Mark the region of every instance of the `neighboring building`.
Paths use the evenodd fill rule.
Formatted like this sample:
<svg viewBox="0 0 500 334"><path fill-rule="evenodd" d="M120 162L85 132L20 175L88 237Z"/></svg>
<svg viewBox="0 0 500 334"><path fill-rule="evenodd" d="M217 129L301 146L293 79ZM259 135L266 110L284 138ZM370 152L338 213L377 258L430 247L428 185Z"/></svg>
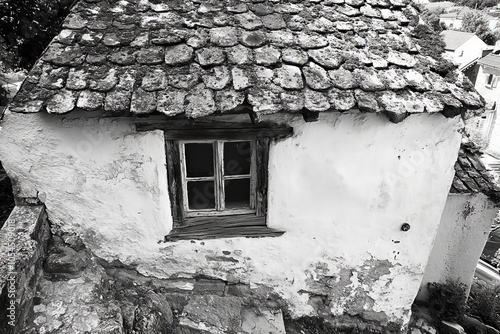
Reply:
<svg viewBox="0 0 500 334"><path fill-rule="evenodd" d="M50 44L3 115L0 134L0 159L13 183L18 205L44 203L54 240L65 247L92 252L92 257L107 265L109 274L124 269L123 280L131 277L129 286L155 294L146 311L116 302L107 314L91 313L82 327L88 332L100 332L103 319L121 319L119 326L146 319L154 305L168 300L170 306L161 311L178 332L243 333L242 314L250 312L278 315L284 313L288 322L322 318L328 326L398 333L408 322L441 222L454 176L454 166L461 143L462 115L485 106L483 100L447 61L420 50L440 38L437 34L419 35L415 29L418 13L411 3L401 0L358 2L355 7L333 1L207 1L81 0L74 6L59 35ZM53 329L49 321L29 321L35 332L67 333L74 332L50 294L87 281L74 272L71 279L55 281L60 288L39 293L36 308L38 316L56 319L60 327Z"/></svg>
<svg viewBox="0 0 500 334"><path fill-rule="evenodd" d="M462 70L468 67L483 56L483 51L490 47L474 34L460 31L450 30L445 30L440 33L445 43L445 52L450 55L456 64L458 64L459 70Z"/></svg>
<svg viewBox="0 0 500 334"><path fill-rule="evenodd" d="M492 106L499 103L500 95L500 87L498 84L500 77L500 55L495 53L490 53L477 61L479 67L475 85L476 90L481 94L485 100L487 104Z"/></svg>
<svg viewBox="0 0 500 334"><path fill-rule="evenodd" d="M460 150L458 159L455 165L455 175L450 193L448 197L439 228L424 276L419 294L418 299L427 300L427 284L431 282L446 283L447 281L460 282L470 289L477 263L488 237L488 232L500 208L500 190L493 177L480 160L481 153L471 145L463 145Z"/></svg>
<svg viewBox="0 0 500 334"><path fill-rule="evenodd" d="M484 138L486 144L487 152L497 157L500 157L500 128L498 115L500 104L500 86L498 82L500 78L500 55L495 51L477 61L477 76L475 82L475 88L486 101L486 112L482 117L475 120L479 129L478 133L481 133Z"/></svg>
<svg viewBox="0 0 500 334"><path fill-rule="evenodd" d="M464 6L463 7L457 6L447 8L447 12L440 15L440 23L444 23L447 29L454 30L459 30L462 26L463 16L468 13L478 13L482 15L488 21L490 30L494 30L499 22L498 18L488 14L488 13L474 9Z"/></svg>

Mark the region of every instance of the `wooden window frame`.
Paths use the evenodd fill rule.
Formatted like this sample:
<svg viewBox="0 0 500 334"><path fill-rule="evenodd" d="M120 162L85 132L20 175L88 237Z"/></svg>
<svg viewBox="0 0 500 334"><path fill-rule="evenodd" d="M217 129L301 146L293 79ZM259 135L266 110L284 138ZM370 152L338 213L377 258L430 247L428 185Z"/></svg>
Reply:
<svg viewBox="0 0 500 334"><path fill-rule="evenodd" d="M282 235L284 232L266 226L268 186L268 164L270 143L275 140L293 135L293 128L286 126L255 126L244 124L221 125L213 122L212 126L205 126L197 127L191 124L185 127L178 128L159 126L155 129L164 130L168 184L173 222L173 230L164 238L167 242L181 240L240 237L274 237ZM185 208L186 195L183 187L182 152L181 146L183 142L202 142L205 141L252 141L254 153L252 159L254 171L254 201L255 209L251 212L235 212L235 214L224 214L188 215ZM147 131L155 128L149 123L135 127L140 131Z"/></svg>
<svg viewBox="0 0 500 334"><path fill-rule="evenodd" d="M242 214L256 214L256 208L255 202L256 190L256 140L214 140L183 140L178 142L179 146L181 170L181 181L183 198L186 199L188 194L187 186L187 182L192 181L214 181L215 209L193 209L189 208L188 201L183 201L185 216L188 217L211 216L216 216ZM188 177L187 174L185 150L185 144L191 143L211 143L213 147L214 158L214 177ZM235 175L224 175L224 149L223 145L228 142L250 142L251 148L250 174L245 175L241 174ZM233 179L250 179L250 197L249 208L245 209L227 209L225 206L225 186L224 182Z"/></svg>

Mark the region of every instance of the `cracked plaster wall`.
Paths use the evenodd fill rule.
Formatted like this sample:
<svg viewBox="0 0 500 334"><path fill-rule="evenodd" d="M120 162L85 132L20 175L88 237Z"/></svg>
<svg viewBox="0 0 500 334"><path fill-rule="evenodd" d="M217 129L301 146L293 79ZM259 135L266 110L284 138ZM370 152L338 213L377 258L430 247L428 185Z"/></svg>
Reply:
<svg viewBox="0 0 500 334"><path fill-rule="evenodd" d="M477 194L449 194L439 228L426 269L418 299L427 300L427 282L433 282L444 283L448 280L459 281L467 286L467 290L470 289L477 263L488 237L491 226L498 211L499 207L489 200L487 196L477 192Z"/></svg>
<svg viewBox="0 0 500 334"><path fill-rule="evenodd" d="M268 225L287 232L279 238L235 238L214 240L159 243L171 228L162 132L136 133L128 120L69 120L40 113L30 115L8 114L4 119L0 133L0 156L20 196L37 196L44 202L55 229L78 233L89 248L99 256L108 260L118 259L126 264L134 265L144 274L159 277L188 277L204 275L233 282L243 282L255 287L266 284L287 301L291 316L331 314L335 316L346 315L402 324L408 320L410 308L419 287L454 173L453 168L460 142L460 120L425 114L411 116L402 123L392 124L383 115L352 113L322 113L317 123L305 123L300 116L283 116L294 128L295 136L273 144L270 152ZM411 224L409 232L400 231L403 223ZM91 149L83 151L81 142L90 142ZM316 305L319 297L323 305Z"/></svg>

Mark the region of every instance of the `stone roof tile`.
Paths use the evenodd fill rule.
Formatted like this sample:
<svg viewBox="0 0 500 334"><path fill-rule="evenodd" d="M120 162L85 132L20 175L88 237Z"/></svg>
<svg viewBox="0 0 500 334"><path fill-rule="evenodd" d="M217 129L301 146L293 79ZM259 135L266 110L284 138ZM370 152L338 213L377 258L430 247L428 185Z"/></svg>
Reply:
<svg viewBox="0 0 500 334"><path fill-rule="evenodd" d="M108 92L105 97L104 106L107 111L116 112L122 112L130 110L130 103L132 92L133 91L121 89L115 89Z"/></svg>
<svg viewBox="0 0 500 334"><path fill-rule="evenodd" d="M183 65L191 62L193 55L193 49L189 46L185 44L178 44L174 45L165 47L165 64L172 66Z"/></svg>
<svg viewBox="0 0 500 334"><path fill-rule="evenodd" d="M303 67L302 69L307 85L311 88L317 90L322 90L330 88L333 84L328 75L327 71L322 67L311 61L310 63Z"/></svg>
<svg viewBox="0 0 500 334"><path fill-rule="evenodd" d="M231 80L231 74L227 66L217 66L207 70L202 76L202 79L205 84L207 88L214 90L220 90L224 88L228 85Z"/></svg>
<svg viewBox="0 0 500 334"><path fill-rule="evenodd" d="M168 116L172 116L184 113L184 101L187 94L185 90L179 89L170 89L164 90L159 92L157 96L157 110L162 113Z"/></svg>
<svg viewBox="0 0 500 334"><path fill-rule="evenodd" d="M281 65L283 66L275 70L276 76L275 83L282 87L286 89L295 90L299 90L304 88L304 85L302 77L300 68L296 66L288 65Z"/></svg>
<svg viewBox="0 0 500 334"><path fill-rule="evenodd" d="M90 74L82 69L79 69L71 68L68 75L66 83L66 88L72 90L81 90L86 88L87 86L87 82L89 75Z"/></svg>
<svg viewBox="0 0 500 334"><path fill-rule="evenodd" d="M316 91L312 89L305 89L304 93L305 97L305 107L309 110L319 112L329 110L331 106L329 100L328 96L322 92Z"/></svg>
<svg viewBox="0 0 500 334"><path fill-rule="evenodd" d="M79 0L64 22L62 31L52 42L29 74L9 108L15 112L38 112L45 109L52 113L68 113L74 108L136 114L162 113L169 116L181 114L193 118L219 112L230 112L247 102L257 115L283 111L298 112L303 110L322 111L333 110L344 111L356 108L364 112L384 112L394 123L413 113L440 112L449 118L458 115L466 109L482 108L484 101L471 87L443 58L429 56L422 48L432 36L419 37L414 26L416 10L407 0L310 0L300 2L289 0L232 1L204 2L189 0L178 2L135 0Z"/></svg>
<svg viewBox="0 0 500 334"><path fill-rule="evenodd" d="M210 42L218 46L226 47L231 46L238 44L238 38L239 32L237 28L231 27L219 27L210 29Z"/></svg>
<svg viewBox="0 0 500 334"><path fill-rule="evenodd" d="M281 53L280 49L274 46L264 46L262 47L254 49L255 61L256 64L268 66L276 64L280 62L281 54Z"/></svg>
<svg viewBox="0 0 500 334"><path fill-rule="evenodd" d="M270 84L265 87L258 87L258 86L250 88L248 95L248 99L257 115L262 114L272 114L282 110L280 95L282 91L278 86L273 84Z"/></svg>
<svg viewBox="0 0 500 334"><path fill-rule="evenodd" d="M79 108L92 111L101 109L104 105L104 101L105 95L104 93L88 90L83 90L80 94L78 98L76 106Z"/></svg>
<svg viewBox="0 0 500 334"><path fill-rule="evenodd" d="M349 90L345 90L336 88L332 88L328 90L328 95L329 101L331 105L335 110L344 111L350 110L356 106L356 100L353 91Z"/></svg>
<svg viewBox="0 0 500 334"><path fill-rule="evenodd" d="M343 61L344 61L342 53L335 49L331 47L324 47L324 48L309 50L308 53L311 58L317 63L323 67L327 69L335 69L339 68Z"/></svg>
<svg viewBox="0 0 500 334"><path fill-rule="evenodd" d="M79 93L80 92L69 90L63 89L49 99L48 100L46 105L46 109L48 113L57 114L63 114L69 112L75 108L76 103Z"/></svg>
<svg viewBox="0 0 500 334"><path fill-rule="evenodd" d="M469 143L463 143L460 149L455 168L455 175L452 186L450 190L451 193L463 193L468 194L480 192L488 196L497 203L500 202L500 188L495 181L493 176L488 171L480 159L481 152L473 145Z"/></svg>
<svg viewBox="0 0 500 334"><path fill-rule="evenodd" d="M216 106L214 98L214 94L212 90L208 89L204 84L199 84L189 91L185 99L185 112L188 117L195 118L210 115L216 111Z"/></svg>
<svg viewBox="0 0 500 334"><path fill-rule="evenodd" d="M44 64L41 70L41 75L38 84L39 87L49 89L60 89L65 86L65 82L68 75L69 69L64 67L55 67L49 64Z"/></svg>
<svg viewBox="0 0 500 334"><path fill-rule="evenodd" d="M302 65L306 64L309 58L308 54L304 51L299 49L286 48L282 50L282 60L287 63L289 63L295 65Z"/></svg>
<svg viewBox="0 0 500 334"><path fill-rule="evenodd" d="M242 104L245 98L244 92L238 92L231 88L228 88L215 92L216 108L222 113L231 111L235 109Z"/></svg>
<svg viewBox="0 0 500 334"><path fill-rule="evenodd" d="M267 36L264 32L258 31L243 31L241 34L240 39L240 43L245 46L254 48L262 46L267 42Z"/></svg>
<svg viewBox="0 0 500 334"><path fill-rule="evenodd" d="M305 102L304 93L301 91L295 91L293 92L281 92L280 96L284 110L291 112L296 112L301 111L304 107Z"/></svg>
<svg viewBox="0 0 500 334"><path fill-rule="evenodd" d="M295 36L292 32L288 31L278 30L280 31L269 31L267 34L267 41L271 44L275 46L282 47L293 46L296 44L295 41Z"/></svg>

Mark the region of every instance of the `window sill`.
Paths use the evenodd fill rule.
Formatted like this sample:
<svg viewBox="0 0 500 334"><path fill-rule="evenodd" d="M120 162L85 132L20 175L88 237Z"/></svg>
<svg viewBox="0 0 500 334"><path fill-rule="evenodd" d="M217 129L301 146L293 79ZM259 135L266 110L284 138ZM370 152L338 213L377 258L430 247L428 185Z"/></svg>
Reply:
<svg viewBox="0 0 500 334"><path fill-rule="evenodd" d="M204 217L198 217L188 218L177 227L172 230L165 238L166 242L182 240L198 240L219 238L248 237L256 238L261 237L275 237L280 236L286 232L267 227L265 223L265 217L260 217L253 214L247 215L218 216Z"/></svg>

